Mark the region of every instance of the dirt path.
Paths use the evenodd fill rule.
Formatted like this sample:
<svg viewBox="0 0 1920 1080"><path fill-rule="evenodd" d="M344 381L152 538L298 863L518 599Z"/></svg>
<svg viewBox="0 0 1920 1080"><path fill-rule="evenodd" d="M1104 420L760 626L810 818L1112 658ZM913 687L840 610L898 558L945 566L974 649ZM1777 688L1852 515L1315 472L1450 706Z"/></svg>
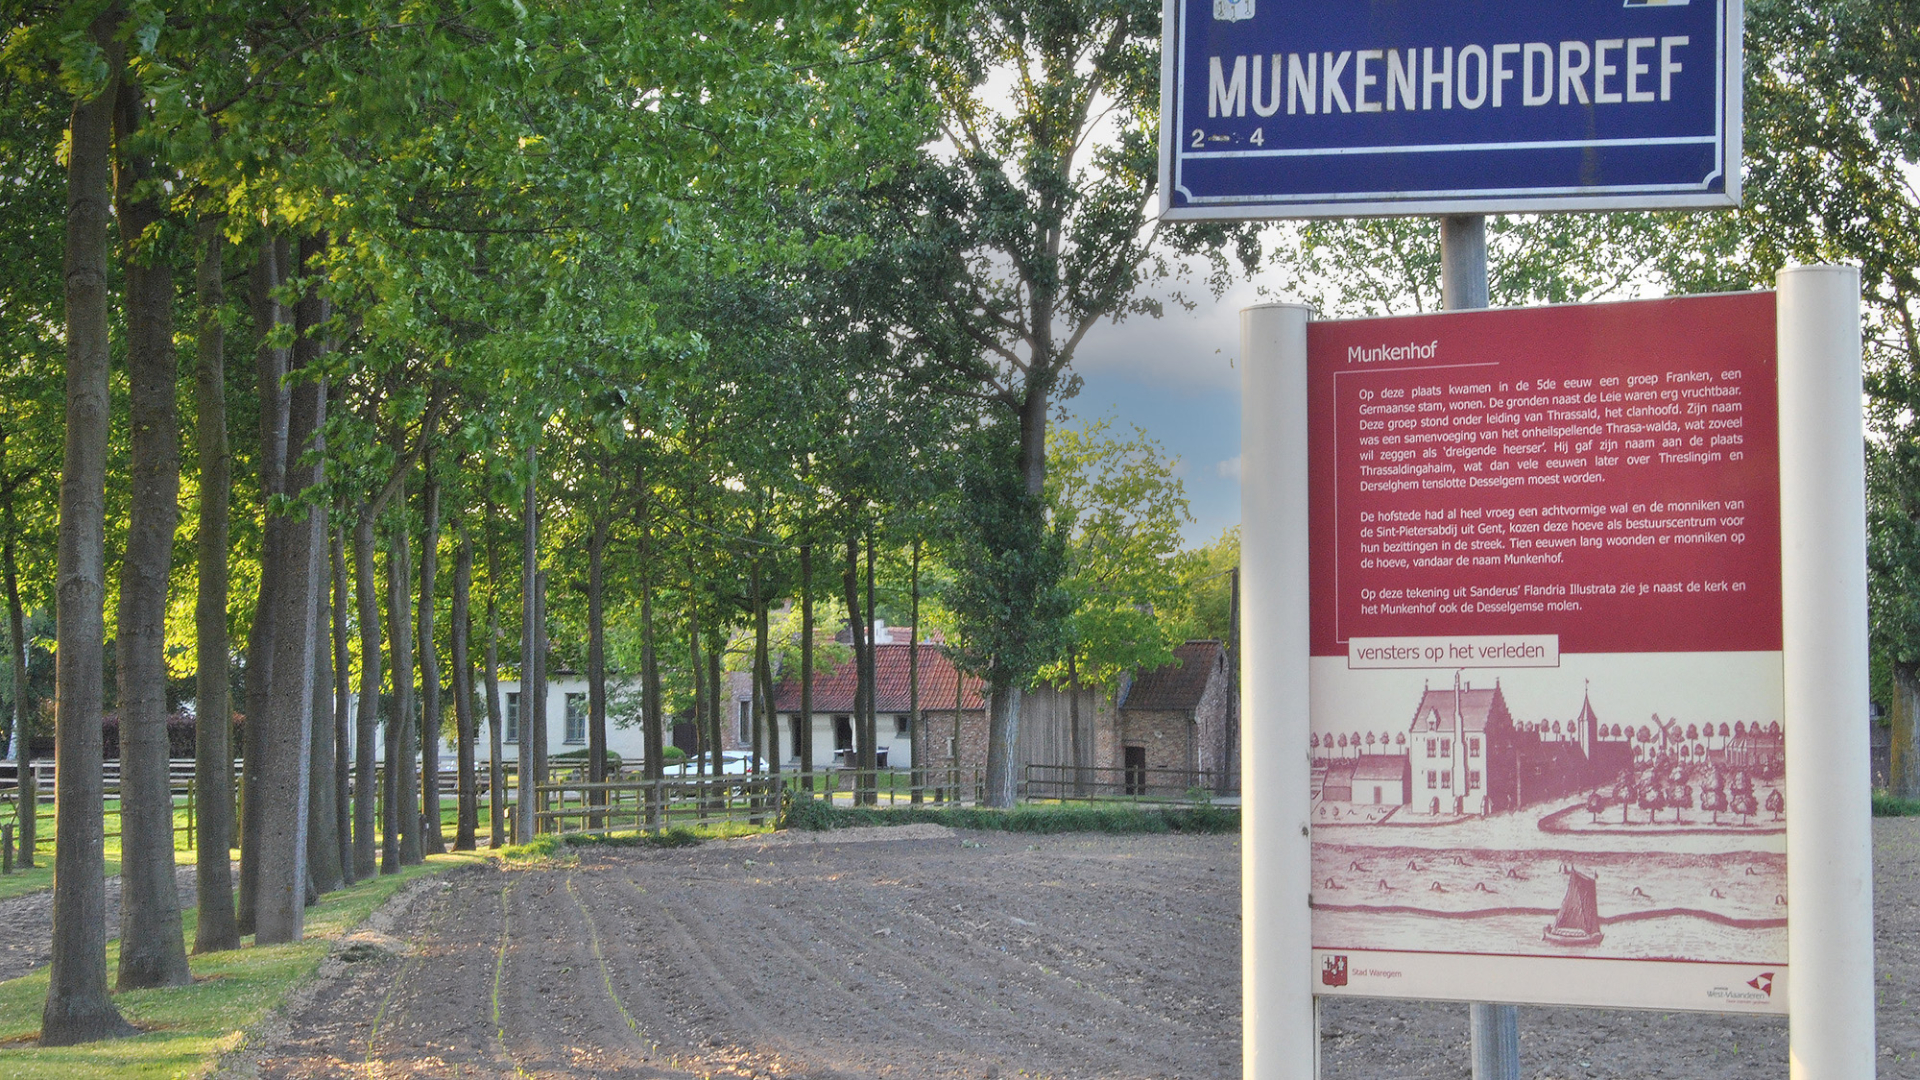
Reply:
<svg viewBox="0 0 1920 1080"><path fill-rule="evenodd" d="M43 890L0 901L0 981L16 978L51 963L52 890ZM120 877L106 879L105 923L109 940L117 938L119 930ZM197 874L194 865L184 865L176 868L176 882L183 910L197 904L196 886Z"/></svg>
<svg viewBox="0 0 1920 1080"><path fill-rule="evenodd" d="M454 872L392 929L410 944L397 955L374 949L289 1018L289 1031L261 1060L262 1077L901 1077L1238 1078L1239 1057L1237 837L1026 837L916 830L706 845L696 849L588 852L576 867L510 871L481 867ZM1785 1076L1786 1024L1780 1020L1599 1010L1523 1009L1521 1018L1524 1076L1534 1079ZM1467 1077L1465 1007L1340 999L1323 1010L1323 1076L1330 1080ZM1920 1077L1920 820L1878 822L1882 1078Z"/></svg>

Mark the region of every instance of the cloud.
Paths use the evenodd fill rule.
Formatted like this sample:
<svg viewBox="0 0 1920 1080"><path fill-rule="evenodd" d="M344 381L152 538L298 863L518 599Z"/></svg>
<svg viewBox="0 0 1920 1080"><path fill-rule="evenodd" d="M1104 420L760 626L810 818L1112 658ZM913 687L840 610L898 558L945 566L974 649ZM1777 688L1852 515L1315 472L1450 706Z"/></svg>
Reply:
<svg viewBox="0 0 1920 1080"><path fill-rule="evenodd" d="M1092 329L1076 351L1074 369L1083 374L1118 375L1165 388L1189 392L1238 388L1239 310L1259 300L1252 282L1241 282L1216 302L1203 286L1187 291L1199 293L1199 303L1191 311L1169 301L1161 318L1135 315L1118 324L1105 320Z"/></svg>
<svg viewBox="0 0 1920 1080"><path fill-rule="evenodd" d="M1242 456L1237 455L1232 458L1217 462L1214 467L1215 471L1221 478L1239 480L1242 474Z"/></svg>

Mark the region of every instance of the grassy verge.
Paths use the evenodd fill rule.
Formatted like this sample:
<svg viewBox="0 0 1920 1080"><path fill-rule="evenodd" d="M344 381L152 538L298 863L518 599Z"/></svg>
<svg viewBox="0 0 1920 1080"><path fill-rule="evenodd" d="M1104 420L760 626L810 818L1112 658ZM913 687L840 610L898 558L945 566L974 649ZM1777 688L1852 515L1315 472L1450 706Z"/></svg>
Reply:
<svg viewBox="0 0 1920 1080"><path fill-rule="evenodd" d="M48 982L45 970L0 984L0 1075L12 1080L76 1080L110 1076L120 1080L164 1080L205 1075L222 1053L238 1045L246 1032L313 973L333 940L360 923L410 880L485 858L469 853L430 857L427 863L328 895L306 913L306 940L297 944L247 948L192 958L195 983L183 988L135 991L115 995L115 1001L127 1019L144 1030L139 1036L76 1047L44 1049L26 1045L37 1033ZM195 910L184 913L186 939L191 942L195 929ZM117 943L108 943L109 971L117 961Z"/></svg>
<svg viewBox="0 0 1920 1080"><path fill-rule="evenodd" d="M1872 814L1877 817L1899 817L1920 816L1920 799L1905 799L1894 796L1884 790L1875 790L1872 795Z"/></svg>
<svg viewBox="0 0 1920 1080"><path fill-rule="evenodd" d="M769 832L773 826L731 821L717 821L693 826L674 826L658 832L643 832L609 835L545 835L525 844L505 846L499 853L509 863L533 863L576 857L569 849L587 847L654 847L669 848L695 846L709 840L730 839Z"/></svg>
<svg viewBox="0 0 1920 1080"><path fill-rule="evenodd" d="M1128 805L1025 805L1006 810L966 807L899 806L894 808L848 807L820 801L798 800L789 809L785 823L792 828L822 830L861 826L899 825L924 822L969 829L1033 833L1099 832L1108 833L1238 833L1241 819L1237 809L1203 805L1184 808L1145 808Z"/></svg>

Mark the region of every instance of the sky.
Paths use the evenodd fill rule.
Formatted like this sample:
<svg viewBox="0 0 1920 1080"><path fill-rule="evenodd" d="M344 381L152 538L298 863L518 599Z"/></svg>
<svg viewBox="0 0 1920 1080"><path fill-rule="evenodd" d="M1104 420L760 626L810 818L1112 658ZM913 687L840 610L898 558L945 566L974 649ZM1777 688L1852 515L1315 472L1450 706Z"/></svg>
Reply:
<svg viewBox="0 0 1920 1080"><path fill-rule="evenodd" d="M1197 289L1199 303L1191 312L1169 303L1162 318L1135 316L1117 325L1104 321L1089 332L1076 352L1073 368L1084 380L1084 389L1065 405L1076 420L1112 418L1120 428L1136 424L1180 461L1176 471L1184 485L1194 519L1183 531L1189 547L1204 544L1239 522L1240 393L1238 364L1240 308L1259 301L1254 282L1242 282L1216 302L1204 288Z"/></svg>

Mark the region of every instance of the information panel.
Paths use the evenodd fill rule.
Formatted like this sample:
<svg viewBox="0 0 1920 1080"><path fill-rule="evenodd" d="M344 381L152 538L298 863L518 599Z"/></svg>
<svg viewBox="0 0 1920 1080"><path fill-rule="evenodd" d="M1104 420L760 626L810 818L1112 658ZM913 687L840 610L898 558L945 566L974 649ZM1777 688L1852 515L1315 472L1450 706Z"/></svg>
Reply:
<svg viewBox="0 0 1920 1080"><path fill-rule="evenodd" d="M1309 324L1313 940L1318 993L1784 1013L1787 940L1777 374L1773 293L1647 301Z"/></svg>
<svg viewBox="0 0 1920 1080"><path fill-rule="evenodd" d="M1740 137L1740 0L1563 0L1553 3L1459 3L1454 0L1328 0L1316 4L1269 0L1166 0L1163 54L1162 187L1165 213L1172 218L1294 217L1737 205Z"/></svg>

